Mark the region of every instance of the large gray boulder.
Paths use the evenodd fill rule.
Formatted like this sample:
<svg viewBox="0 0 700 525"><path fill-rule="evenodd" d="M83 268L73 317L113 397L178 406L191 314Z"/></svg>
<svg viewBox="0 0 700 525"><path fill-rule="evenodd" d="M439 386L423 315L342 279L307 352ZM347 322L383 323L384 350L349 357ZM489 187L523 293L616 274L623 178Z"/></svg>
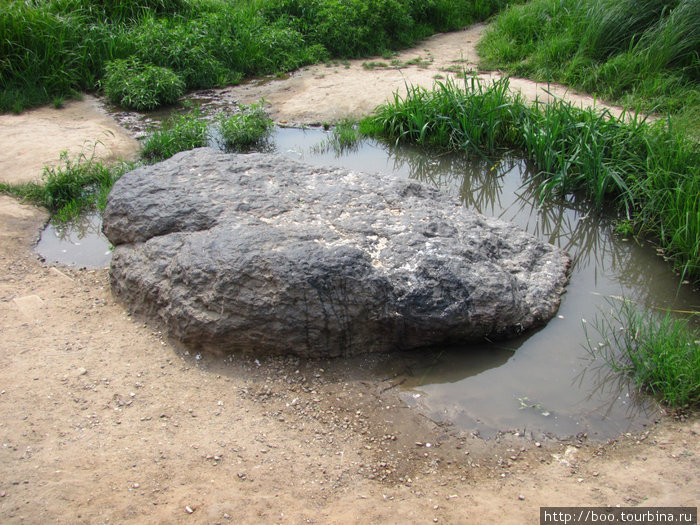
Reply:
<svg viewBox="0 0 700 525"><path fill-rule="evenodd" d="M557 248L539 241L515 226L468 211L455 198L415 182L333 168L314 168L280 156L265 154L234 155L206 148L181 153L156 165L138 168L122 177L114 186L104 216L104 232L115 247L110 272L113 291L135 312L158 320L170 335L203 349L271 354L291 353L303 356L336 356L514 336L553 317L567 280L568 256Z"/></svg>

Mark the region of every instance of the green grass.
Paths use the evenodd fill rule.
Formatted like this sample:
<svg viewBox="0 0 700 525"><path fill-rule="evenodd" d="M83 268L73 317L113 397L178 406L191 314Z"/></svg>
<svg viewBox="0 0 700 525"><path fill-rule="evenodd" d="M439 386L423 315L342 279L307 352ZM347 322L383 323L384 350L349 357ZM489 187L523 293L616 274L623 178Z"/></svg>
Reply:
<svg viewBox="0 0 700 525"><path fill-rule="evenodd" d="M463 85L451 80L436 83L434 89L407 87L406 95L395 94L393 100L377 108L373 114L361 122L360 127L365 134L429 147L463 151L488 158L500 149L518 149L536 165L540 196L585 193L597 208L614 204L636 231L650 236L658 242L673 265L685 278L700 279L700 149L696 142L674 127L673 119L650 122L636 114L615 117L608 112L579 108L564 101L529 105L508 90L508 79L485 84L466 76Z"/></svg>
<svg viewBox="0 0 700 525"><path fill-rule="evenodd" d="M406 95L402 96L397 92L392 101L375 109L374 115L360 123L363 133L385 136L399 142L414 143L423 146L465 151L469 154L493 154L498 147L509 141L514 128L515 109L523 104L509 92L507 81L492 82L489 86L471 77L461 88L455 80L437 81L434 89L430 90L420 87L406 86Z"/></svg>
<svg viewBox="0 0 700 525"><path fill-rule="evenodd" d="M390 0L282 0L266 3L265 16L270 20L288 20L291 26L300 33L310 42L321 45L332 57L355 58L376 55L390 56L389 51L407 47L434 33L454 30L465 27L475 21L484 20L508 4L509 0L426 0L422 1Z"/></svg>
<svg viewBox="0 0 700 525"><path fill-rule="evenodd" d="M483 67L503 69L513 74L548 81L558 81L597 95L601 98L643 111L653 111L680 116L689 131L697 136L700 120L700 3L695 0L533 0L525 4L512 6L499 14L479 46Z"/></svg>
<svg viewBox="0 0 700 525"><path fill-rule="evenodd" d="M312 151L317 154L333 151L337 156L357 149L359 143L365 135L360 129L358 123L355 119L348 118L344 118L335 123L332 127L328 124L323 127L330 131L328 137L318 144L313 147Z"/></svg>
<svg viewBox="0 0 700 525"><path fill-rule="evenodd" d="M262 102L248 106L240 106L239 112L232 115L223 113L212 116L205 115L198 108L185 114L173 116L152 130L144 140L140 157L146 162L152 163L164 160L179 152L208 145L212 142L219 142L224 149L235 151L246 151L264 144L269 137L274 124L265 111Z"/></svg>
<svg viewBox="0 0 700 525"><path fill-rule="evenodd" d="M110 101L125 108L141 111L154 109L160 106L174 104L185 91L185 82L174 72L170 69L143 63L134 56L128 59L111 61L106 64L106 73L102 83L105 94Z"/></svg>
<svg viewBox="0 0 700 525"><path fill-rule="evenodd" d="M96 2L85 0L4 0L0 8L0 112L17 111L50 103L58 97L71 98L84 91L97 91L102 86L117 103L147 109L156 104L170 104L179 89L177 77L187 90L230 85L248 77L285 72L319 61L385 54L393 50L409 46L435 32L456 29L486 18L505 6L510 0L331 0L242 0L238 2L219 0L100 0Z"/></svg>
<svg viewBox="0 0 700 525"><path fill-rule="evenodd" d="M259 104L254 104L249 107L241 106L239 113L228 115L221 114L217 119L217 129L221 137L225 149L238 151L245 150L258 146L265 142L269 137L274 124L265 111L261 103Z"/></svg>
<svg viewBox="0 0 700 525"><path fill-rule="evenodd" d="M619 304L612 304L609 312L595 320L592 327L597 334L594 338L584 321L589 352L596 357L602 357L614 371L628 375L640 389L657 397L663 402L673 407L700 406L700 332L692 328L687 320L674 317L669 313L663 315L647 310L641 310L629 301L623 301Z"/></svg>
<svg viewBox="0 0 700 525"><path fill-rule="evenodd" d="M331 136L330 140L335 150L340 151L347 150L356 146L363 136L358 127L358 123L354 119L346 118L335 123L331 131Z"/></svg>
<svg viewBox="0 0 700 525"><path fill-rule="evenodd" d="M179 152L199 147L206 146L209 142L208 124L199 111L193 111L186 114L173 116L148 135L144 141L141 153L142 159L149 163L154 163L167 159Z"/></svg>
<svg viewBox="0 0 700 525"><path fill-rule="evenodd" d="M65 153L60 156L65 165L54 168L47 166L44 170L41 183L33 182L15 185L0 182L0 192L46 207L50 211L53 221L66 222L74 219L91 209L103 209L106 202L106 198L114 183L122 174L133 168L133 164L124 163L109 167L100 162L82 155L72 160Z"/></svg>

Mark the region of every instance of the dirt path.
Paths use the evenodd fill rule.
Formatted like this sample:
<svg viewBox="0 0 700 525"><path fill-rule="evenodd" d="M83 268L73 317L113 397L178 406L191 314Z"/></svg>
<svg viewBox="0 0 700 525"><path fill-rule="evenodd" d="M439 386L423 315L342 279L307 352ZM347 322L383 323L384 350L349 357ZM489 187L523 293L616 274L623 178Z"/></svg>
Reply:
<svg viewBox="0 0 700 525"><path fill-rule="evenodd" d="M371 360L349 371L340 361L305 363L293 359L256 362L247 356L224 360L189 354L128 314L111 296L107 270L89 271L50 266L38 260L32 246L47 217L43 211L0 196L0 440L0 522L13 523L538 523L540 505L696 505L700 499L700 420L678 421L669 417L640 436L625 436L608 444L545 442L539 445L509 432L490 442L436 424L400 404L387 382L371 377ZM227 90L228 95L248 104L264 95L279 121L315 122L368 111L408 78L431 83L440 66L469 55L476 30L434 37L413 54L434 57L431 69L364 70L359 62L331 69L321 65L298 73L286 80ZM26 126L11 140L6 133L18 116L0 116L1 142L0 179L25 180L37 177L42 165L57 159L56 151L73 149L101 138L103 122L117 142L98 154L133 154L135 141L105 116L99 106L90 98L61 110L44 109L21 116ZM56 128L47 128L43 115L56 122Z"/></svg>
<svg viewBox="0 0 700 525"><path fill-rule="evenodd" d="M390 59L357 60L310 67L294 73L289 79L248 84L224 90L226 95L247 105L257 102L262 98L267 102L274 118L294 124L332 122L348 116L359 117L369 114L376 106L385 102L394 92L405 93L405 85L419 85L430 89L436 81L452 77L465 71L478 72L478 56L474 47L485 29L485 25L478 24L464 31L438 35L428 39L417 48L405 51ZM563 98L583 107L596 105L595 99L588 95L577 94L567 87L555 84L543 84L524 79L511 78L510 85L512 90L521 92L524 97L532 101L536 100L547 101L554 97ZM497 72L479 72L478 77L487 82L501 77ZM615 114L619 114L622 109L598 103L598 107L607 107ZM396 67L390 64L396 60Z"/></svg>

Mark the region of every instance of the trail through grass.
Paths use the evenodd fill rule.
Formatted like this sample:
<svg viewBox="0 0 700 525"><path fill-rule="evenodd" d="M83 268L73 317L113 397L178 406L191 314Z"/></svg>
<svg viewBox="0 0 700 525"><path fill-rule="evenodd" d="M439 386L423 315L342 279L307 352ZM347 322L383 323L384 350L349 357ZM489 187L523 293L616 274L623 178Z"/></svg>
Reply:
<svg viewBox="0 0 700 525"><path fill-rule="evenodd" d="M115 103L141 110L172 103L183 91L236 84L244 78L293 70L319 61L376 55L407 47L436 32L458 29L490 16L512 0L299 0L242 0L236 3L217 0L127 0L123 2L75 0L5 0L0 6L0 112L19 111L63 98L71 98L79 92L103 89Z"/></svg>

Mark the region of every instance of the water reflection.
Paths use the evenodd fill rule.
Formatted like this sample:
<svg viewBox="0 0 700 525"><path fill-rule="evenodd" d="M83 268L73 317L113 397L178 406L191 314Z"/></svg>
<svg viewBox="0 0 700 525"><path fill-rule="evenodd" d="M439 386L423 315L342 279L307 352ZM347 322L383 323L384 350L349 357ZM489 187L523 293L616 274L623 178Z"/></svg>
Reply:
<svg viewBox="0 0 700 525"><path fill-rule="evenodd" d="M66 224L57 224L49 223L42 233L36 248L38 252L44 260L50 263L59 263L71 266L90 269L103 268L109 265L111 258L111 245L101 233L101 216L97 213L93 213Z"/></svg>
<svg viewBox="0 0 700 525"><path fill-rule="evenodd" d="M490 369L504 365L514 354L519 344L510 340L508 344L489 344L485 343L471 345L467 348L454 346L443 348L434 348L412 351L392 356L391 360L384 363L381 368L385 373L389 372L389 376L394 384L399 383L404 387L413 389L427 384L454 383L480 374Z"/></svg>
<svg viewBox="0 0 700 525"><path fill-rule="evenodd" d="M625 414L628 418L633 419L641 414L648 416L654 413L658 408L653 399L639 392L633 385L629 376L617 373L609 366L598 359L591 357L590 364L584 368L574 379L572 386L584 391L588 390L585 400L592 404L591 411L600 414L605 417L613 416L617 408L616 406L622 396L630 400L626 405Z"/></svg>
<svg viewBox="0 0 700 525"><path fill-rule="evenodd" d="M623 243L611 242L613 222L610 214L591 215L590 207L584 200L575 198L541 201L537 182L533 180L533 174L524 159L507 155L497 160L477 159L468 160L465 155L448 154L430 158L409 154L402 150L388 152L397 170L407 169L411 176L421 181L445 189L452 194L458 194L467 207L488 216L493 216L517 224L535 236L564 250L572 256L574 266L586 268L591 265L604 271L610 266L620 268L631 257Z"/></svg>

